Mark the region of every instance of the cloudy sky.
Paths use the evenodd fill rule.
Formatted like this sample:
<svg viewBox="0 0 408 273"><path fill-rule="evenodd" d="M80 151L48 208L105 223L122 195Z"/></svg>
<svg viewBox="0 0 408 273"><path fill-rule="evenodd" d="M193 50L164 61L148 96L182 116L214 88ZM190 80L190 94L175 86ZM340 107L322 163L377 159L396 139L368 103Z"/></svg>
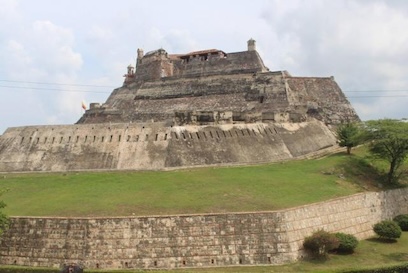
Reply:
<svg viewBox="0 0 408 273"><path fill-rule="evenodd" d="M137 48L142 48L146 51L163 48L170 53L183 53L203 49L216 48L228 52L245 51L248 38L254 38L257 42L257 48L266 65L273 71L287 70L294 76L334 76L336 80L363 120L386 118L408 118L408 12L408 1L398 0L210 0L203 1L195 0L157 0L153 1L121 0L110 1L82 0L57 1L52 0L0 0L0 134L8 127L43 124L71 124L76 122L82 114L81 102L104 102L113 88L121 86L127 65L135 63Z"/></svg>

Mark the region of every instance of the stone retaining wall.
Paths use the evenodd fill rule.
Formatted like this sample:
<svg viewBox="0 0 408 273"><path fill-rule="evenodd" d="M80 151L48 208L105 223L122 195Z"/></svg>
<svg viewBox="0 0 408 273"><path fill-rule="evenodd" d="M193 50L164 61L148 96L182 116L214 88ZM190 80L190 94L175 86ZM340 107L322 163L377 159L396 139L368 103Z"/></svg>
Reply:
<svg viewBox="0 0 408 273"><path fill-rule="evenodd" d="M13 217L11 228L4 236L0 246L0 263L30 266L61 267L64 263L78 262L88 268L171 268L225 266L279 264L295 261L302 256L302 244L304 237L319 229L324 229L330 232L343 232L356 235L360 239L367 238L373 235L372 226L378 221L391 218L399 214L408 213L408 189L397 189L392 191L363 193L319 203L278 211L247 213L130 217L104 218L83 218Z"/></svg>

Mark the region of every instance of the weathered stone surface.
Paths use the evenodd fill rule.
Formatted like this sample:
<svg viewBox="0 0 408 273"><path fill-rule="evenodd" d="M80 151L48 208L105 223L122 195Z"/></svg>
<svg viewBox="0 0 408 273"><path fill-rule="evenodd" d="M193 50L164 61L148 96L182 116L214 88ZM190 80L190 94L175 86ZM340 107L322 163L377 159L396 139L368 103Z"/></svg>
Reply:
<svg viewBox="0 0 408 273"><path fill-rule="evenodd" d="M246 213L208 214L135 217L100 218L87 218L13 217L11 227L4 235L0 245L0 263L32 266L59 267L65 263L77 262L88 268L171 268L279 264L292 262L303 256L302 245L304 238L320 228L332 232L342 232L353 234L360 239L367 238L373 235L372 225L384 219L390 219L396 215L408 213L408 189L399 189L383 192L373 192L363 193L319 203L277 211Z"/></svg>

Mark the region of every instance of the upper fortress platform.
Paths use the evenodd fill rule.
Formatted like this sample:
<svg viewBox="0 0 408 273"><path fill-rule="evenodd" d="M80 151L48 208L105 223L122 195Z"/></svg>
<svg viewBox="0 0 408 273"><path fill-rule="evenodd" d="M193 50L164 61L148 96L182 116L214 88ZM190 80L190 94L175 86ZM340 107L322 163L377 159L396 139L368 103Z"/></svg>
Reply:
<svg viewBox="0 0 408 273"><path fill-rule="evenodd" d="M247 51L229 53L216 49L197 51L184 54L169 54L163 49L154 50L144 54L143 49L138 49L136 69L129 65L123 86L114 90L104 104L93 103L77 123L130 122L164 122L178 124L207 124L247 122L304 122L310 116L329 124L336 124L344 120L352 120L358 118L354 110L335 81L333 77L293 77L286 71L271 72L264 64L256 49L255 40L249 39Z"/></svg>

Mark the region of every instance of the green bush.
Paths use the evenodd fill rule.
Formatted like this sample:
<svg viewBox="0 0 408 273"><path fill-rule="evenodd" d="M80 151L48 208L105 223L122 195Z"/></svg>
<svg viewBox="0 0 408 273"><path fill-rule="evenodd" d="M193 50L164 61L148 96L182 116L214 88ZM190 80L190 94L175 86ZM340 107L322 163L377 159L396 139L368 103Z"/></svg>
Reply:
<svg viewBox="0 0 408 273"><path fill-rule="evenodd" d="M397 239L401 237L402 231L398 224L396 222L388 220L384 220L374 225L373 229L376 234L381 238L390 239Z"/></svg>
<svg viewBox="0 0 408 273"><path fill-rule="evenodd" d="M310 236L305 238L303 245L306 250L316 257L322 256L326 256L328 252L339 247L339 241L334 234L329 233L323 230L319 230L315 232Z"/></svg>
<svg viewBox="0 0 408 273"><path fill-rule="evenodd" d="M408 214L404 214L396 216L393 220L398 223L398 224L400 227L402 231L408 231Z"/></svg>
<svg viewBox="0 0 408 273"><path fill-rule="evenodd" d="M337 249L337 251L345 253L352 253L357 246L358 245L358 241L356 237L354 235L342 233L335 233L336 238L339 240L339 245Z"/></svg>

